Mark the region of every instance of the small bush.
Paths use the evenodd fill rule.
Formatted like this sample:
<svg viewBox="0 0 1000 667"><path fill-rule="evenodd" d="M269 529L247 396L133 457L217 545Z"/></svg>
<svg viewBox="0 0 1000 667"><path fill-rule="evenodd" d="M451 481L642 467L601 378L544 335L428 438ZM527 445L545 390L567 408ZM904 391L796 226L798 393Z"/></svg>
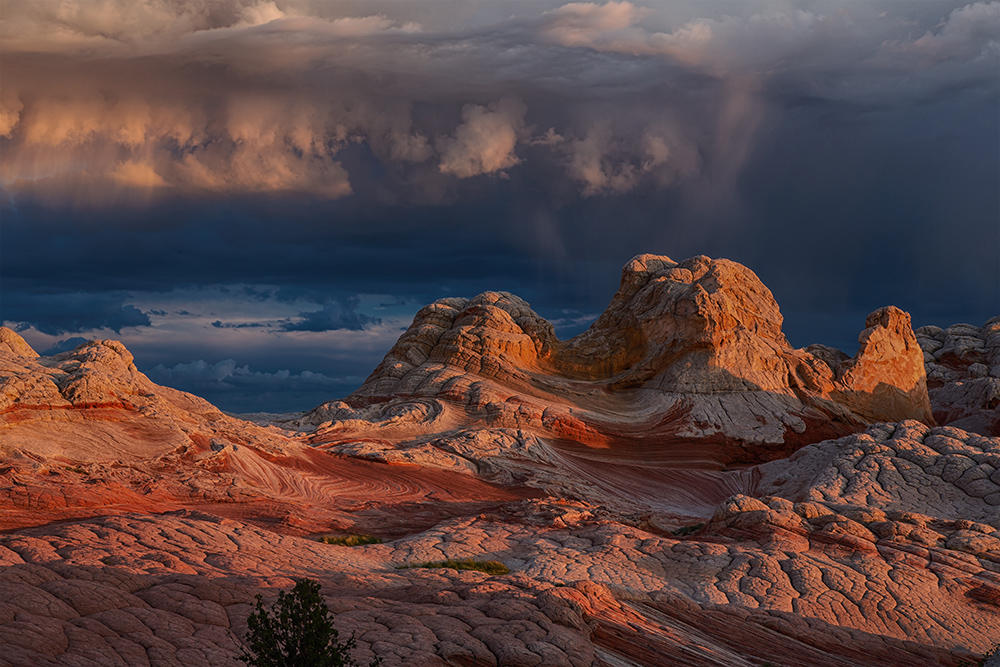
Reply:
<svg viewBox="0 0 1000 667"><path fill-rule="evenodd" d="M701 529L704 525L704 523L700 523L692 525L685 526L671 531L671 534L681 537L690 535L696 532Z"/></svg>
<svg viewBox="0 0 1000 667"><path fill-rule="evenodd" d="M466 559L450 559L442 561L434 561L421 563L417 563L401 566L397 569L426 568L447 568L459 570L475 570L491 575L501 575L510 573L509 568L501 562L493 560L487 561L479 561L470 558Z"/></svg>
<svg viewBox="0 0 1000 667"><path fill-rule="evenodd" d="M352 534L343 536L324 536L319 539L320 542L328 544L352 547L355 546L371 544L382 544L382 539L374 536L363 534Z"/></svg>
<svg viewBox="0 0 1000 667"><path fill-rule="evenodd" d="M264 609L261 596L257 594L255 609L248 618L248 631L244 639L244 651L238 658L251 667L356 667L358 663L349 656L357 644L353 636L344 642L337 642L339 634L332 624L331 613L321 596L319 583L308 579L300 579L290 593L280 591L276 602L270 611ZM377 657L368 667L376 667L381 663Z"/></svg>

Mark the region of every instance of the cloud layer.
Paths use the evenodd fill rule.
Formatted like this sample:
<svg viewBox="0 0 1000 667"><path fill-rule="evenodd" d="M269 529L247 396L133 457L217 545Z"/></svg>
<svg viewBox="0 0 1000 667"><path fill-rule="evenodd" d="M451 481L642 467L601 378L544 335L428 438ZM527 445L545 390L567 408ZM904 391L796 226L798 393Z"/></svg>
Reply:
<svg viewBox="0 0 1000 667"><path fill-rule="evenodd" d="M1000 3L953 0L788 3L782 0L627 2L384 0L348 3L319 0L39 0L5 3L0 24L0 320L18 327L38 350L70 345L76 337L121 337L135 354L140 368L236 410L305 408L348 392L373 369L419 307L437 298L504 289L521 295L569 336L606 307L624 262L640 252L728 257L755 270L780 302L793 344L821 342L851 350L868 311L892 303L912 312L915 324L980 323L1000 311L1000 232L995 221L1000 179Z"/></svg>
<svg viewBox="0 0 1000 667"><path fill-rule="evenodd" d="M461 180L500 174L521 164L527 146L550 180L570 180L584 196L626 192L641 186L670 187L710 172L739 170L778 94L861 104L907 104L942 92L994 83L1000 36L1000 3L899 5L816 3L809 9L771 9L767 3L745 3L737 13L689 18L669 5L646 8L627 2L522 5L523 14L484 24L460 20L428 27L393 14L338 15L339 3L232 0L207 5L192 1L43 0L9 6L0 28L5 50L0 125L6 156L0 178L9 190L57 193L77 203L105 204L172 191L192 193L307 193L323 198L345 197L356 190L342 152L353 144L365 144L391 175L393 197L440 197ZM423 2L428 14L441 3Z"/></svg>

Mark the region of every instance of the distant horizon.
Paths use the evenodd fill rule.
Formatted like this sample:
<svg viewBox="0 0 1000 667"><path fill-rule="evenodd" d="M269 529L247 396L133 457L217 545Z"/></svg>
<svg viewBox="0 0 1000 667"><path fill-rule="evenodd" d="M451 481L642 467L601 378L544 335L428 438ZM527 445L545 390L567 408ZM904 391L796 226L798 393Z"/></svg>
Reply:
<svg viewBox="0 0 1000 667"><path fill-rule="evenodd" d="M819 342L853 354L866 314L889 304L910 312L914 325L982 324L1000 311L1000 2L938 0L916 3L817 0L792 7L778 0L566 3L555 0L328 2L308 0L223 0L208 10L182 0L119 5L111 0L5 3L0 32L0 318L40 352L83 338L122 339L151 380L202 396L229 412L296 412L348 394L370 374L422 306L444 296L472 297L486 290L509 291L527 300L565 339L587 328L615 294L622 265L639 253L728 258L752 269L774 294L795 348Z"/></svg>

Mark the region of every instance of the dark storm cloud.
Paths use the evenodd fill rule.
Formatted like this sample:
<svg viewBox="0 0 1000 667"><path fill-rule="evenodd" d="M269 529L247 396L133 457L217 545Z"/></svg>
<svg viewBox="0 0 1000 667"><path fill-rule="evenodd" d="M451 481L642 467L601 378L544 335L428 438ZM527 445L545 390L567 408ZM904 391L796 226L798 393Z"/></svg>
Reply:
<svg viewBox="0 0 1000 667"><path fill-rule="evenodd" d="M382 323L380 318L370 316L357 311L358 301L344 303L334 302L325 304L322 309L315 311L299 312L298 318L287 320L281 324L282 331L302 331L319 332L343 329L354 330L363 330Z"/></svg>
<svg viewBox="0 0 1000 667"><path fill-rule="evenodd" d="M289 384L306 369L334 378L363 378L422 304L444 296L471 296L489 289L515 291L570 336L607 305L624 262L639 252L730 257L754 269L776 295L794 345L822 342L851 349L869 311L891 302L912 312L915 324L980 323L1000 311L1000 227L997 223L1000 131L1000 2L772 2L570 3L364 3L351 15L345 3L230 1L211 3L157 0L140 3L48 2L10 4L0 25L4 48L0 96L2 317L53 335L102 328L128 333L141 368L163 362L163 377L235 404ZM205 357L207 373L228 356L238 359L228 380L211 388L193 369L171 370ZM350 386L313 384L298 400L345 393Z"/></svg>
<svg viewBox="0 0 1000 667"><path fill-rule="evenodd" d="M335 199L368 187L371 175L346 168L352 145L365 144L389 176L382 198L446 203L468 192L459 182L481 175L508 175L532 154L551 184L567 178L583 196L630 192L644 184L666 187L703 177L718 194L726 194L774 108L772 88L791 96L889 106L994 81L999 19L998 3L929 4L916 11L900 6L817 4L810 10L780 10L752 2L733 15L687 18L666 8L646 9L626 2L555 4L488 25L453 25L431 29L391 15L339 16L323 3L225 2L212 12L200 11L197 3L159 1L110 10L107 1L17 4L4 21L5 55L0 135L8 137L3 178L16 190L91 205L142 204L171 192L304 193Z"/></svg>
<svg viewBox="0 0 1000 667"><path fill-rule="evenodd" d="M39 353L44 356L50 356L64 352L74 350L82 344L88 342L88 338L78 337L67 338L69 339L60 340L54 345Z"/></svg>
<svg viewBox="0 0 1000 667"><path fill-rule="evenodd" d="M273 321L254 321L234 322L218 320L211 322L211 326L218 329L270 329L276 332L319 332L343 330L360 331L382 324L382 319L357 311L360 301L357 296L347 298L342 301L327 301L320 310L298 312L297 316ZM300 300L304 294L316 295L316 290L302 290L298 298L290 300L290 293L301 291L293 288L272 289L247 286L237 291L246 294L252 294L255 300L262 301L270 299L279 304ZM223 294L233 291L225 287L220 287L218 291Z"/></svg>
<svg viewBox="0 0 1000 667"><path fill-rule="evenodd" d="M154 382L165 385L179 387L203 397L233 412L290 412L304 409L343 394L358 385L365 378L353 376L335 377L307 370L293 374L287 369L270 372L255 371L246 365L240 366L231 358L214 363L208 363L202 360L176 364L170 367L160 364L148 370L147 374Z"/></svg>
<svg viewBox="0 0 1000 667"><path fill-rule="evenodd" d="M265 384L274 378L284 380L293 378L293 374L286 369L270 373L253 371L246 365L240 366L231 358L210 364L202 360L178 364L168 368L161 364L156 366L149 371L150 376L172 381L176 381L182 378L186 381L193 381L197 383L228 383ZM305 371L294 375L296 380L310 384L327 385L341 383L343 379L329 377L321 373Z"/></svg>
<svg viewBox="0 0 1000 667"><path fill-rule="evenodd" d="M120 293L96 293L32 294L14 291L4 293L0 306L0 320L13 323L16 329L23 330L32 327L46 334L52 335L103 330L108 330L118 333L128 327L147 327L152 325L148 315L132 304L122 302L130 297Z"/></svg>
<svg viewBox="0 0 1000 667"><path fill-rule="evenodd" d="M261 328L266 328L272 325L267 323L257 322L242 322L238 323L228 322L223 322L219 320L211 322L211 326L221 329Z"/></svg>

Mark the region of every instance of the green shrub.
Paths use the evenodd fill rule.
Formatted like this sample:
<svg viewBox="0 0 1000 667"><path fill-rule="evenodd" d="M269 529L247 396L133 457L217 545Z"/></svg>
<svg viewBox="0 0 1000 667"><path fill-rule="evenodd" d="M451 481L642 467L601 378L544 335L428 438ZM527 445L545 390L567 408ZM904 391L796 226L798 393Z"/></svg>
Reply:
<svg viewBox="0 0 1000 667"><path fill-rule="evenodd" d="M319 541L323 543L350 547L369 544L382 544L382 539L374 536L363 534L351 534L343 536L322 536Z"/></svg>
<svg viewBox="0 0 1000 667"><path fill-rule="evenodd" d="M699 523L693 525L685 526L671 531L671 534L682 537L693 534L699 530L704 526L704 523Z"/></svg>
<svg viewBox="0 0 1000 667"><path fill-rule="evenodd" d="M261 596L257 594L255 609L248 618L248 631L244 638L244 651L238 658L251 667L357 667L350 653L357 645L353 636L344 642L338 642L339 632L333 627L330 610L320 595L320 583L307 579L297 581L291 593L279 592L277 601L269 611L264 609ZM381 663L377 657L369 666L376 667Z"/></svg>
<svg viewBox="0 0 1000 667"><path fill-rule="evenodd" d="M501 575L510 573L509 568L501 562L493 560L487 561L480 561L469 558L465 559L450 559L442 561L434 561L421 563L417 563L401 566L397 569L422 568L447 568L459 570L475 570L491 575Z"/></svg>

